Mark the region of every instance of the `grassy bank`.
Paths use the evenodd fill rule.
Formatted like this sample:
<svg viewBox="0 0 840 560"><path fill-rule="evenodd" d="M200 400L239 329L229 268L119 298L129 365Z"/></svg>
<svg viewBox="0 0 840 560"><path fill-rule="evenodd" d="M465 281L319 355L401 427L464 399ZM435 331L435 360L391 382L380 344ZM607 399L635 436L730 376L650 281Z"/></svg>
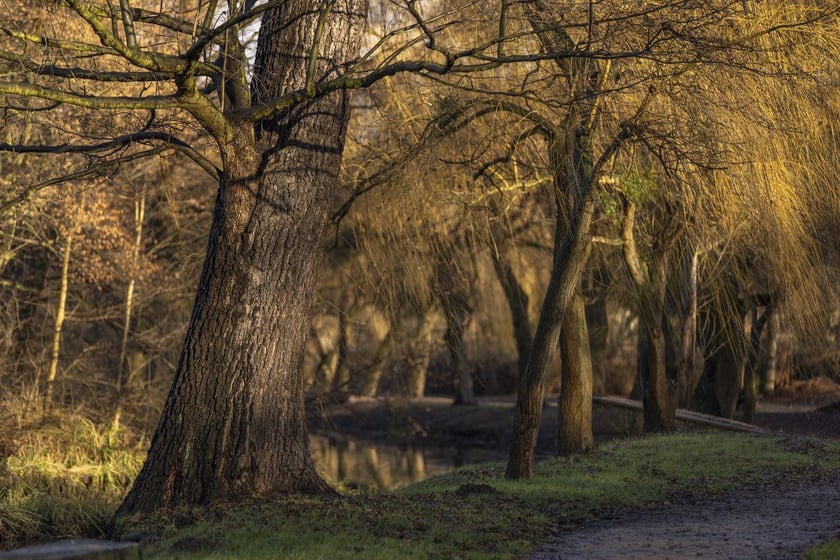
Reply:
<svg viewBox="0 0 840 560"><path fill-rule="evenodd" d="M475 465L393 492L351 495L330 499L300 498L256 501L234 507L222 505L207 509L184 509L151 519L127 520L127 528L145 534L147 558L283 558L306 559L512 558L534 547L559 526L575 524L630 508L644 507L691 495L719 492L736 487L804 476L818 476L840 467L840 447L836 443L723 433L654 436L614 442L585 457L551 459L538 465L536 478L527 482L504 480L500 464Z"/></svg>
<svg viewBox="0 0 840 560"><path fill-rule="evenodd" d="M0 550L53 539L77 536L101 536L113 513L139 470L148 444L122 430L115 433L100 427L82 416L65 412L60 414L41 416L24 425L6 418L0 426Z"/></svg>

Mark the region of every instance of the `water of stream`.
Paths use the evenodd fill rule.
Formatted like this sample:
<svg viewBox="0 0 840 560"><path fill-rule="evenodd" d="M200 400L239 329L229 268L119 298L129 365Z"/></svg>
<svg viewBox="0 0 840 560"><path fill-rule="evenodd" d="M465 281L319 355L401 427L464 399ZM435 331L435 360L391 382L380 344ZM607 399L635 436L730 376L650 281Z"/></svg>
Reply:
<svg viewBox="0 0 840 560"><path fill-rule="evenodd" d="M431 476L448 472L462 465L501 459L500 453L490 450L456 447L389 446L355 441L339 441L319 435L311 435L310 440L313 456L319 471L329 482L386 489L393 489L424 480Z"/></svg>

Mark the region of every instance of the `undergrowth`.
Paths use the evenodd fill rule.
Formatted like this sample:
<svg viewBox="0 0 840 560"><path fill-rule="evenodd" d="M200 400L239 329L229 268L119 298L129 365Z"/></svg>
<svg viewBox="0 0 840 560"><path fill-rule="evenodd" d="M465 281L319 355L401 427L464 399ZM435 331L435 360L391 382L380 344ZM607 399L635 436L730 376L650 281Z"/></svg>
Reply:
<svg viewBox="0 0 840 560"><path fill-rule="evenodd" d="M0 550L55 538L75 536L100 536L140 468L146 449L146 443L124 429L115 432L107 427L98 426L80 414L64 411L43 415L32 413L13 419L7 402L4 406L0 436ZM26 423L20 423L20 417L26 417Z"/></svg>

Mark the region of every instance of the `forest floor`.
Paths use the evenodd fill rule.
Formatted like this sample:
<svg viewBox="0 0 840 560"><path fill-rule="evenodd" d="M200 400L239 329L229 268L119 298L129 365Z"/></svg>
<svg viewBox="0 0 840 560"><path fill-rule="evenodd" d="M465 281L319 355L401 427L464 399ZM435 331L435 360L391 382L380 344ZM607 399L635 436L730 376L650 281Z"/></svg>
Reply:
<svg viewBox="0 0 840 560"><path fill-rule="evenodd" d="M840 539L840 470L832 474L812 478L806 473L792 481L775 482L770 486L735 490L713 497L685 497L641 510L629 511L580 526L562 526L552 539L527 558L534 560L589 558L612 559L721 558L787 559L800 557L813 544ZM483 399L478 407L452 407L447 399L427 398L413 401L356 401L328 408L315 427L337 436L363 437L385 442L426 442L430 444L469 445L507 450L512 412L507 399ZM840 439L840 385L821 378L803 382L796 382L777 394L760 399L754 423L771 431L791 436L789 445L801 447L797 451L807 453L813 437ZM556 407L547 406L544 411L539 447L544 454L550 454L553 442L552 427L556 417ZM602 438L614 437L616 433L603 433L605 410L595 420L597 433L601 422Z"/></svg>

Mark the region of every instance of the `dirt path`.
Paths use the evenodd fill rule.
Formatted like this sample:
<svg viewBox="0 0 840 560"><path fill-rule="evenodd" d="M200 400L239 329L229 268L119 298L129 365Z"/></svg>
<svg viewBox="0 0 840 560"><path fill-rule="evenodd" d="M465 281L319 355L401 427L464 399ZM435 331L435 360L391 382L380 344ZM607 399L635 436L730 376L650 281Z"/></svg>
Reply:
<svg viewBox="0 0 840 560"><path fill-rule="evenodd" d="M832 538L840 538L840 471L832 477L824 480L782 484L758 489L730 492L713 499L701 499L644 511L629 512L617 518L596 522L583 528L563 533L527 558L531 560L565 559L618 560L705 558L718 559L796 559L812 544Z"/></svg>

